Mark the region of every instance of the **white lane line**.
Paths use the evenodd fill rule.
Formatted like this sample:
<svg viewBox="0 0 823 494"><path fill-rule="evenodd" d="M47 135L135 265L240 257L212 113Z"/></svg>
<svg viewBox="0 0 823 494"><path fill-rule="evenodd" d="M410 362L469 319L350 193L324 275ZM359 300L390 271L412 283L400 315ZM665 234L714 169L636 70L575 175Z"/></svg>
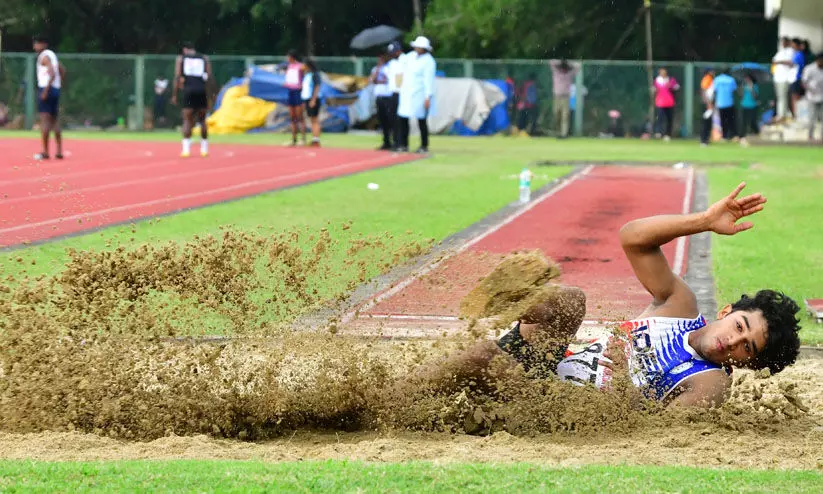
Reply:
<svg viewBox="0 0 823 494"><path fill-rule="evenodd" d="M35 195L30 195L14 198L8 198L0 201L0 205L14 204L14 203L47 198L56 198L69 195L100 191L127 186L132 186L162 182L169 180L190 177L198 177L235 170L242 170L256 167L260 165L270 164L271 160L267 159L235 165L215 168L201 169L193 169L189 168L187 172L162 175L154 175L149 178L143 178L118 182L111 182L100 185L82 188L66 188L62 190Z"/></svg>
<svg viewBox="0 0 823 494"><path fill-rule="evenodd" d="M682 236L677 239L676 244L675 257L673 263L674 267L673 271L675 275L679 276L683 274L683 270L686 252L686 247L687 237ZM691 210L692 195L694 175L694 169L689 166L687 175L685 193L682 205L682 214L689 214Z"/></svg>
<svg viewBox="0 0 823 494"><path fill-rule="evenodd" d="M261 180L250 181L219 188L176 196L120 206L48 220L20 225L3 229L0 229L0 235L33 228L54 225L64 221L70 221L91 218L111 213L125 211L132 209L173 202L188 199L204 197L221 193L235 191L254 186L273 184L286 180L320 173L340 170L378 163L392 164L392 162L386 163L386 156L338 165L332 167L322 168Z"/></svg>
<svg viewBox="0 0 823 494"><path fill-rule="evenodd" d="M96 168L82 171L61 173L50 173L45 175L9 180L0 180L0 186L34 183L61 180L61 181L88 176L114 174L135 170L145 171L160 167L164 167L171 164L182 164L192 162L207 163L211 160L198 158L188 159L178 158L126 166L120 166L119 163L134 161L134 158L126 157L124 158L114 158L110 161L116 165L105 168ZM273 154L265 158L273 164L284 161L296 159L315 158L316 154L304 153L299 154L281 155ZM225 157L235 157L235 152L226 152ZM245 157L257 160L259 157L253 154ZM94 160L90 163L97 163L101 160ZM203 171L209 168L202 168ZM145 157L138 158L145 159Z"/></svg>
<svg viewBox="0 0 823 494"><path fill-rule="evenodd" d="M539 198L525 207L513 213L503 221L493 226L483 233L464 244L459 248L453 251L445 253L438 261L423 268L372 299L356 309L344 315L340 321L344 324L350 322L357 314L366 311L403 290L417 279L434 270L445 261L464 251L512 222L547 199L577 180L581 177L589 174L595 165L589 165L579 173L555 187Z"/></svg>

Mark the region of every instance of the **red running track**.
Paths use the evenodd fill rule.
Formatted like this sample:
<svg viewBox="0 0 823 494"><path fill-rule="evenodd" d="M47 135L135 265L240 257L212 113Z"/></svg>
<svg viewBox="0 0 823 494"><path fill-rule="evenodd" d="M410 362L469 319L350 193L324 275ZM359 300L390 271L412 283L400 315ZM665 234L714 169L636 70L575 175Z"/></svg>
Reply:
<svg viewBox="0 0 823 494"><path fill-rule="evenodd" d="M540 249L549 257L560 263L562 269L561 282L580 287L587 293L587 318L610 321L630 319L640 313L650 303L650 297L634 276L618 240L618 228L631 219L658 214L677 214L690 210L692 171L652 167L597 167L576 177L571 183L547 197L511 222L495 230L397 293L383 300L367 311L366 315L410 318L431 316L448 318L458 315L460 300L495 266L501 255L524 249ZM687 239L664 246L664 252L676 271L683 274L686 268Z"/></svg>
<svg viewBox="0 0 823 494"><path fill-rule="evenodd" d="M30 158L38 144L35 140L5 139L0 142L0 247L39 241L157 215L170 213L261 193L406 162L415 157L371 151L236 145L211 145L209 157L178 158L180 144L106 141L66 141L66 160L35 162ZM195 142L192 150L200 151Z"/></svg>

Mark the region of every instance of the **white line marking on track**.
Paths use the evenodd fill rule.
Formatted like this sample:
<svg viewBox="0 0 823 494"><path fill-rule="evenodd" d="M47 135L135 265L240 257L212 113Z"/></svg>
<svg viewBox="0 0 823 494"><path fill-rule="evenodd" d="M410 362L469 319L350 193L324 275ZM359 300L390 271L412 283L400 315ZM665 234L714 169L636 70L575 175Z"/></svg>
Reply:
<svg viewBox="0 0 823 494"><path fill-rule="evenodd" d="M190 168L186 171L182 173L175 173L163 175L154 175L149 178L144 178L119 182L113 182L95 186L74 189L68 188L58 191L35 195L30 195L14 198L5 199L2 203L4 205L52 197L58 197L75 194L94 192L126 186L131 186L161 182L169 180L190 177L197 177L229 171L251 168L270 163L270 160L266 159L231 166L193 170Z"/></svg>
<svg viewBox="0 0 823 494"><path fill-rule="evenodd" d="M81 219L86 221L90 218L137 208L195 198L204 197L216 194L238 190L258 185L271 184L293 178L297 178L318 173L340 170L375 163L386 162L385 155L381 157L338 165L332 167L315 169L268 179L250 181L210 190L202 191L132 204L120 206L63 217L1 229L0 235L22 230L57 224L63 221L71 221ZM390 162L385 165L393 164Z"/></svg>
<svg viewBox="0 0 823 494"><path fill-rule="evenodd" d="M674 274L678 276L682 275L685 259L685 254L687 237L682 236L677 239L676 243L675 256L673 264L674 268L673 269ZM694 169L690 166L687 173L686 187L682 205L682 214L689 214L691 210L692 193L694 176Z"/></svg>
<svg viewBox="0 0 823 494"><path fill-rule="evenodd" d="M555 187L542 196L525 207L517 211L498 224L494 225L482 234L470 240L454 251L447 253L436 262L426 266L417 272L411 275L384 292L375 297L360 307L344 315L340 321L344 324L349 322L360 312L366 311L403 290L417 279L434 270L445 261L464 251L510 223L583 176L588 175L595 165L589 165L579 173Z"/></svg>

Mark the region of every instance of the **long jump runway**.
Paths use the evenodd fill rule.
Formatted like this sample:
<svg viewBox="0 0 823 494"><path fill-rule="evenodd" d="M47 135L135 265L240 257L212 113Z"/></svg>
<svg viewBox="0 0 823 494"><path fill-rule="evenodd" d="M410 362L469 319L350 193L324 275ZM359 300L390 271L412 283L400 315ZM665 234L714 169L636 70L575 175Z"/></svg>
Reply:
<svg viewBox="0 0 823 494"><path fill-rule="evenodd" d="M639 314L650 302L649 295L635 278L619 243L618 232L623 223L639 217L660 214L678 214L690 211L694 178L692 169L653 167L602 166L587 168L526 207L468 242L455 254L380 294L344 319L351 331L376 332L385 336L431 336L464 330L466 322L457 319L460 301L499 261L503 255L522 250L538 249L560 264L562 272L560 282L582 288L587 294L587 323L598 326L610 321L625 320ZM663 250L676 274L685 275L688 240L684 238L664 246Z"/></svg>
<svg viewBox="0 0 823 494"><path fill-rule="evenodd" d="M185 159L179 158L179 143L156 143L113 141L66 141L67 159L35 162L30 157L38 147L38 141L26 139L5 139L0 142L0 248L44 240L153 216L199 207L261 193L406 162L416 158L411 155L398 155L368 151L313 148L211 144L210 157L200 158L198 143L193 143L193 157Z"/></svg>

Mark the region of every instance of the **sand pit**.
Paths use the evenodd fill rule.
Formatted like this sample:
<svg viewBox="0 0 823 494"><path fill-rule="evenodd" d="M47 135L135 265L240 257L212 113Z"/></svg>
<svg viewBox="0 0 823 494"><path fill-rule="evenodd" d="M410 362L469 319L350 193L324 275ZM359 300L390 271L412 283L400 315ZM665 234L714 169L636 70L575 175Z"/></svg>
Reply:
<svg viewBox="0 0 823 494"><path fill-rule="evenodd" d="M778 381L798 384L798 394L811 408L809 415L800 420L781 421L738 432L721 423L691 423L672 420L665 425L644 427L634 431L581 435L563 434L516 436L502 431L483 438L458 434L399 431L346 433L342 432L297 432L274 440L259 442L217 439L203 435L188 437L170 436L147 442L122 441L91 434L50 432L27 434L0 433L0 458L49 460L190 459L225 459L279 461L326 459L355 459L380 462L414 460L445 462L469 461L506 462L523 461L549 465L568 466L588 464L636 464L785 469L823 469L823 411L823 393L819 384L823 378L823 360L803 360L779 377Z"/></svg>
<svg viewBox="0 0 823 494"><path fill-rule="evenodd" d="M227 232L221 239L200 239L183 247L172 245L106 253L76 253L63 274L20 282L0 294L0 457L49 459L190 458L238 458L276 460L355 458L373 461L420 459L443 461L527 461L556 464L637 463L819 468L823 435L823 361L805 360L775 377L753 372L736 372L732 398L721 409L668 411L641 399L634 388L617 383L610 392L572 386L554 379L529 379L522 370L497 362L478 380L431 384L419 371L476 342L477 335L427 341L386 342L378 339L344 337L330 332L293 331L289 323L302 311L335 301L312 287L320 279L337 279L327 269L328 253L342 250L328 230L313 234L296 233L273 236ZM341 246L352 259L351 282L361 281L368 275L356 257L370 251L389 265L422 249L419 245L386 251L387 241L372 239ZM218 326L235 338L215 343L181 338ZM551 265L526 257L539 280L553 276ZM510 307L496 308L504 313L525 299L518 284ZM306 246L296 247L302 234Z"/></svg>

